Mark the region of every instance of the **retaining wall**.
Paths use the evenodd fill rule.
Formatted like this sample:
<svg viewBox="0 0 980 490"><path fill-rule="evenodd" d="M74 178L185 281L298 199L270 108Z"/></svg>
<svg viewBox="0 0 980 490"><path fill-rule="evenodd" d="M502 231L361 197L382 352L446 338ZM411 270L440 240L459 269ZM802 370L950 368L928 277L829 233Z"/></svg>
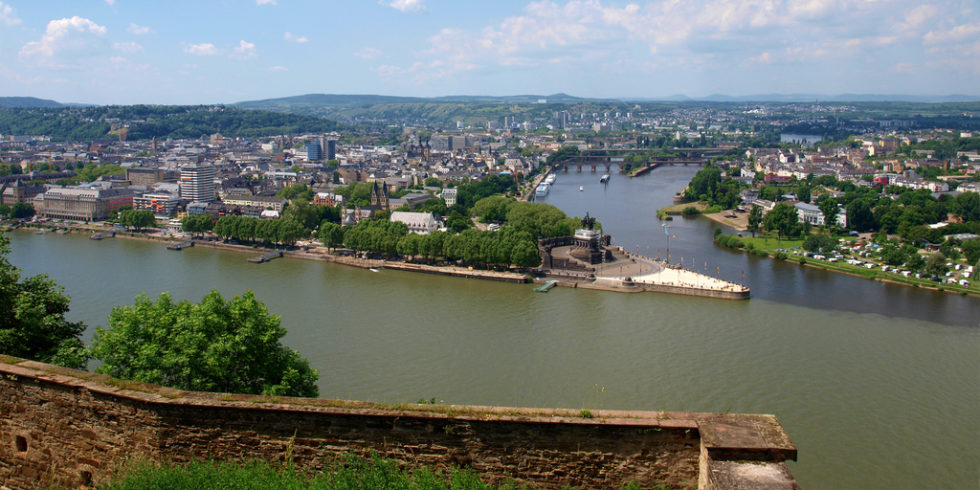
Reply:
<svg viewBox="0 0 980 490"><path fill-rule="evenodd" d="M423 405L383 406L365 402L189 392L127 381L0 355L0 481L9 488L92 485L105 482L126 458L139 457L181 462L196 458L278 460L290 449L296 464L315 470L346 454L387 456L409 466L426 465L438 468L469 465L490 483L511 480L533 486L610 488L632 480L643 485L666 484L673 488L759 488L759 475L782 475L774 488L796 488L783 460L796 458L796 450L774 416L636 411L595 411L588 414L575 410ZM752 465L752 479L723 465Z"/></svg>

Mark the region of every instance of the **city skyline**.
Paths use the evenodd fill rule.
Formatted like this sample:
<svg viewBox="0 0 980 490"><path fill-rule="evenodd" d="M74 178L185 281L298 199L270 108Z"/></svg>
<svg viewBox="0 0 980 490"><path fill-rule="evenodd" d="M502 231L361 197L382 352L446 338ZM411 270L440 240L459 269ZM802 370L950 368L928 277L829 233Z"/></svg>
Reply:
<svg viewBox="0 0 980 490"><path fill-rule="evenodd" d="M208 2L139 3L129 0L27 2L16 0L0 0L0 96L32 96L67 102L102 104L191 104L226 103L313 93L369 93L411 96L549 94L562 92L588 98L659 98L682 94L688 96L810 93L827 95L846 93L930 95L975 94L980 81L980 27L973 2L956 0L923 4L905 0L861 2L843 0L648 2L631 3L590 0L476 3L429 0L390 0L327 4L287 0L228 0Z"/></svg>

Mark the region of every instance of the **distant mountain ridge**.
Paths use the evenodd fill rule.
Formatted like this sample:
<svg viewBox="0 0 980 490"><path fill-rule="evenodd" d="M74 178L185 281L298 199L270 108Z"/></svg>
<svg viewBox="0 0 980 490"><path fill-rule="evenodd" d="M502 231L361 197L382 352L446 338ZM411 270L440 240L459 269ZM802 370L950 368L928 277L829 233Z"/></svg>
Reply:
<svg viewBox="0 0 980 490"><path fill-rule="evenodd" d="M0 108L55 108L66 107L67 105L53 100L36 98L37 97L0 97Z"/></svg>
<svg viewBox="0 0 980 490"><path fill-rule="evenodd" d="M296 96L237 102L229 105L253 109L264 109L292 107L322 107L327 106L342 107L363 106L387 104L435 104L444 103L467 104L533 104L542 102L554 103L603 102L772 102L783 103L806 102L907 102L932 103L980 101L980 95L951 94L946 95L868 94L765 94L734 96L719 94L696 97L679 94L661 97L624 97L600 98L578 97L562 93L548 95L481 96L465 95L430 97L411 97L362 94L308 94Z"/></svg>
<svg viewBox="0 0 980 490"><path fill-rule="evenodd" d="M544 101L551 103L576 102L601 99L591 99L581 98L561 93L550 95L477 96L460 95L433 97L413 97L364 94L308 94L296 96L237 102L229 105L251 109L287 106L358 106L388 104L444 103L470 104L474 103L483 104L506 104L517 103L522 104L537 103Z"/></svg>

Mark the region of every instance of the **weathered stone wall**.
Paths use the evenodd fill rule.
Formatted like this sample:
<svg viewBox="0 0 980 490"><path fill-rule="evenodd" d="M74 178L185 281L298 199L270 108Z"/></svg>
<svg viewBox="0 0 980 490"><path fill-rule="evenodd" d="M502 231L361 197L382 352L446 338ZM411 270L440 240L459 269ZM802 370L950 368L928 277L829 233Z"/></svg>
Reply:
<svg viewBox="0 0 980 490"><path fill-rule="evenodd" d="M117 380L98 375L0 356L0 480L11 489L53 485L75 486L102 482L129 456L181 461L204 457L240 459L259 458L282 459L289 449L296 464L315 469L344 454L377 454L395 459L407 465L472 466L487 481L499 482L510 479L540 487L613 487L632 480L646 485L663 482L674 488L694 488L707 470L698 461L707 450L723 461L727 450L740 458L775 464L796 455L795 449L773 416L611 411L595 411L589 419L574 411L487 407L408 405L384 407L364 402L197 393ZM730 434L733 427L752 437L718 438L717 433ZM706 431L716 436L707 444L702 435Z"/></svg>

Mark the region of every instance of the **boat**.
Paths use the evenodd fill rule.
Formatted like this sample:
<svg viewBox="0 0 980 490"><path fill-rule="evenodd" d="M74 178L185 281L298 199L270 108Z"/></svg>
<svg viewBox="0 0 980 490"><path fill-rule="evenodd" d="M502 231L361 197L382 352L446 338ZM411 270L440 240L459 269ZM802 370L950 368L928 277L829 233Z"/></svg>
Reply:
<svg viewBox="0 0 980 490"><path fill-rule="evenodd" d="M580 186L579 189L580 192L584 191L584 186Z"/></svg>
<svg viewBox="0 0 980 490"><path fill-rule="evenodd" d="M379 270L375 268L370 268L368 269L372 272L379 272Z"/></svg>
<svg viewBox="0 0 980 490"><path fill-rule="evenodd" d="M608 183L610 176L609 174L603 174L600 179L600 183Z"/></svg>
<svg viewBox="0 0 980 490"><path fill-rule="evenodd" d="M554 183L556 179L556 175L554 174L550 174L545 178L544 183L548 184L550 185Z"/></svg>
<svg viewBox="0 0 980 490"><path fill-rule="evenodd" d="M535 292L540 292L545 293L547 292L557 284L557 280L551 280L546 282L546 283L539 287L534 289Z"/></svg>
<svg viewBox="0 0 980 490"><path fill-rule="evenodd" d="M549 192L550 190L550 186L545 183L541 183L536 189L535 195L538 197L542 197L546 196Z"/></svg>

